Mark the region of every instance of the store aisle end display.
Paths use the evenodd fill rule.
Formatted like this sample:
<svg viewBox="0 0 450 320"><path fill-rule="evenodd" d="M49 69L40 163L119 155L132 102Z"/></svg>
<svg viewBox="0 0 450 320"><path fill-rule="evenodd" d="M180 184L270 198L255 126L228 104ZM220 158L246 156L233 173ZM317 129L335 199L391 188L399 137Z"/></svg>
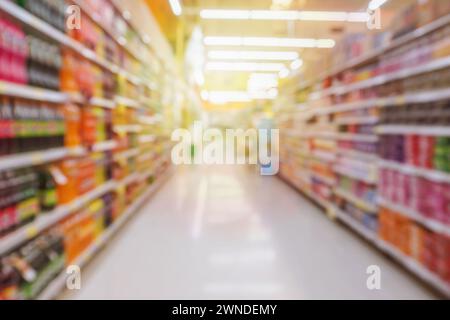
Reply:
<svg viewBox="0 0 450 320"><path fill-rule="evenodd" d="M63 287L60 276L68 265L75 264L82 266L140 206L161 184L169 171L170 129L165 121L165 107L174 97L165 98L164 94L176 91L166 79L176 78L155 53L153 48L124 16L113 1L64 1L24 0L10 1L0 0L0 299L36 299L45 295L55 297ZM70 30L66 28L66 7L77 3L83 11L83 28Z"/></svg>
<svg viewBox="0 0 450 320"><path fill-rule="evenodd" d="M281 177L323 207L328 214L339 219L446 296L450 297L450 128L450 1L424 1L415 3L396 16L393 25L382 32L366 34L347 34L322 65L327 65L331 71L321 72L318 66L301 80L297 77L288 80L277 104L277 122L281 132L280 155Z"/></svg>

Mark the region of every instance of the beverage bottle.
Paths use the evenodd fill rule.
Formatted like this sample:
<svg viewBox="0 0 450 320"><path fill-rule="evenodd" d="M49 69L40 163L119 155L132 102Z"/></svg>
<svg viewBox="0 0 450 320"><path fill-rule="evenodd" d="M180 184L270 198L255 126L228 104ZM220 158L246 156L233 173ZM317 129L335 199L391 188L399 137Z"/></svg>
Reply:
<svg viewBox="0 0 450 320"><path fill-rule="evenodd" d="M31 169L27 169L16 172L16 177L14 185L15 190L14 192L15 196L15 200L17 203L16 213L17 217L17 224L21 226L29 222L35 218L39 212L38 191L38 177L36 173Z"/></svg>
<svg viewBox="0 0 450 320"><path fill-rule="evenodd" d="M4 96L0 98L0 156L9 154L14 151L14 142L13 119L13 111L10 98Z"/></svg>
<svg viewBox="0 0 450 320"><path fill-rule="evenodd" d="M54 209L57 205L57 201L56 184L52 176L48 170L44 170L39 173L39 200L41 209L45 211L50 211Z"/></svg>

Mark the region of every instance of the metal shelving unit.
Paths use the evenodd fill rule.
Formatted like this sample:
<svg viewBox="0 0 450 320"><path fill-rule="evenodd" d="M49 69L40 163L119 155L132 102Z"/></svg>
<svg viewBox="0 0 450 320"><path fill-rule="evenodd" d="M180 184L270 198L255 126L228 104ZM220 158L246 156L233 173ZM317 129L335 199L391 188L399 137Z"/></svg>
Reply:
<svg viewBox="0 0 450 320"><path fill-rule="evenodd" d="M34 166L43 164L63 159L69 156L81 156L85 154L85 149L81 147L75 148L58 148L26 153L21 153L10 155L0 157L0 171L15 169L30 166Z"/></svg>
<svg viewBox="0 0 450 320"><path fill-rule="evenodd" d="M85 47L80 43L72 39L52 26L40 19L36 17L14 3L7 1L0 1L0 10L5 12L41 33L68 48L73 50L92 62L114 74L119 74L127 78L132 83L139 86L143 81L138 77L131 74L127 71L99 56L93 51Z"/></svg>
<svg viewBox="0 0 450 320"><path fill-rule="evenodd" d="M152 195L158 190L171 174L170 168L169 171L159 178L157 182L152 185L135 201L121 215L111 226L84 251L82 255L77 258L78 259L71 264L81 267L85 267L95 256L99 251L105 247L110 240L132 217L136 212L148 199ZM41 292L37 298L39 300L48 300L56 298L64 289L65 287L67 275L64 269L46 288L43 292Z"/></svg>
<svg viewBox="0 0 450 320"><path fill-rule="evenodd" d="M115 189L118 184L114 181L110 181L81 196L70 203L65 205L62 205L50 212L39 214L38 218L32 222L3 237L0 242L0 255L4 254L26 242L32 239L45 230L61 221L63 219L104 194Z"/></svg>
<svg viewBox="0 0 450 320"><path fill-rule="evenodd" d="M377 115L336 115L340 113L363 111L367 109L393 108L408 104L420 104L450 99L450 88L431 89L384 97L352 101L330 105L328 100L321 105L319 99L333 95L342 95L364 89L375 87L395 81L450 68L450 57L441 58L418 65L409 66L397 71L373 77L370 79L348 84L338 84L328 88L318 89L320 81L332 76L336 76L347 70L378 62L382 55L443 27L450 25L450 15L448 15L393 41L389 45L352 60L314 79L303 82L296 86L297 90L313 89L309 96L309 102L298 104L293 103L294 114L284 115L284 124L290 117L295 123L295 127L283 130L281 134L295 138L312 149L306 154L317 152L317 148L328 148L334 145L335 162L329 157L320 160L325 167L335 163L332 167L336 174L377 186L378 180L378 169L385 168L402 172L409 175L420 176L434 181L450 183L450 174L438 171L380 159L377 154L358 150L375 150L375 144L380 141L380 135L417 135L450 137L450 128L443 126L383 125ZM329 216L337 218L371 243L446 296L450 298L450 285L416 261L385 241L354 218L340 209L331 201L323 201L309 189L300 188L296 175L281 177L315 202L321 204ZM377 214L380 207L385 207L401 214L435 232L450 236L450 226L442 222L428 218L418 212L379 197L375 203L371 203L335 185L331 189L335 195L360 209L367 214ZM372 125L376 126L373 134L366 134L337 132L337 127L349 125ZM352 171L352 165L341 165L349 159L355 159L370 164L375 169L367 171L357 166ZM304 169L305 164L299 165L295 155L287 150L289 171ZM369 146L355 147L349 142L373 143ZM355 150L342 148L340 144L332 142L349 143L349 148L356 148ZM311 174L311 170L306 169L306 174Z"/></svg>
<svg viewBox="0 0 450 320"><path fill-rule="evenodd" d="M11 83L10 82L0 81L0 94L15 97L23 98L40 101L46 101L56 103L63 103L71 101L71 95L57 91L48 90L30 86Z"/></svg>

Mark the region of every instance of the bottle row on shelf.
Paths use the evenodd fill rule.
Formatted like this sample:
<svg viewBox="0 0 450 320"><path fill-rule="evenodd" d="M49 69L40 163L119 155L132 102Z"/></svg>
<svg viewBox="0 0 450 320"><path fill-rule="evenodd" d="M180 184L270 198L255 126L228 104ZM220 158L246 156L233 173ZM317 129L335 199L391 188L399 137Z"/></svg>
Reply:
<svg viewBox="0 0 450 320"><path fill-rule="evenodd" d="M0 4L0 8L3 12L0 16L0 22L2 26L0 34L0 63L5 68L1 68L0 80L29 85L55 90L60 89L67 91L81 91L89 97L95 96L100 98L104 97L109 98L115 87L120 95L132 97L137 90L140 94L151 93L152 88L161 87L157 82L164 77L159 76L162 71L161 64L136 32L130 30L123 17L117 13L110 1L104 1L107 5L102 13L111 16L108 12L112 10L112 22L119 30L112 31L117 33L122 41L122 46L117 45L104 30L88 19L83 19L83 28L75 28L67 30L58 30L50 24L56 20L48 18L59 14L50 9L50 14L43 14L46 10L41 7L49 7L44 0L37 1L21 1L17 5L12 1L5 1ZM136 58L124 49L140 42L139 50L147 55L145 60ZM89 7L93 5L93 1L86 1L82 7ZM69 4L62 0L57 2L66 8Z"/></svg>
<svg viewBox="0 0 450 320"><path fill-rule="evenodd" d="M60 160L34 168L32 163L25 164L23 168L5 170L0 172L1 179L0 192L0 235L7 235L28 223L42 213L53 210L57 205L65 205L105 184L110 180L123 181L127 184L128 180L133 181L140 177L134 173L151 173L160 155L167 153L167 141L159 140L148 146L142 146L116 153L111 151L90 153L80 153L81 157L68 157L64 154Z"/></svg>
<svg viewBox="0 0 450 320"><path fill-rule="evenodd" d="M2 246L2 258L0 262L0 299L21 299L52 298L65 286L65 268L70 265L77 264L80 268L92 256L100 245L105 245L108 238L114 230L126 221L151 193L153 193L163 180L168 163L167 159L159 162L158 167L153 170L151 174L144 175L139 179L130 180L125 186L123 183L107 184L95 195L71 207L65 206L58 212L49 212L47 215L59 215L53 219L49 216L45 216L35 221L34 225L16 232L10 242L15 242L8 247Z"/></svg>
<svg viewBox="0 0 450 320"><path fill-rule="evenodd" d="M280 175L335 216L355 230L382 250L393 256L409 269L434 286L444 294L450 296L450 205L450 167L449 130L450 92L449 88L450 62L450 45L448 34L450 30L450 10L442 18L422 26L416 31L398 37L389 45L364 56L356 63L350 63L348 68L335 69L319 81L311 81L300 87L293 97L297 99L278 109L278 126L281 130L280 155Z"/></svg>
<svg viewBox="0 0 450 320"><path fill-rule="evenodd" d="M145 38L141 36L111 0L80 1L74 0L0 0L0 299L19 299L52 298L64 285L64 268L73 263L82 266L156 189L170 163L168 156L170 121L163 109L174 100L176 77L159 61ZM83 12L83 28L67 28L65 17L67 6L77 4Z"/></svg>

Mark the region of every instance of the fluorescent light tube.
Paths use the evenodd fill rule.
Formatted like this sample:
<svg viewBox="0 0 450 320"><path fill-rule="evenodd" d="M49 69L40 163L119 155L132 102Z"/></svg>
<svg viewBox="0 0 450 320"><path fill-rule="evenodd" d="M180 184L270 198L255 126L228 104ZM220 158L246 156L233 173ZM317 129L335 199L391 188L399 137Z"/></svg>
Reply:
<svg viewBox="0 0 450 320"><path fill-rule="evenodd" d="M205 9L200 11L200 17L204 19L233 20L246 20L250 19L250 11L246 10L221 10L209 9Z"/></svg>
<svg viewBox="0 0 450 320"><path fill-rule="evenodd" d="M347 19L347 13L345 12L339 12L317 11L302 11L301 13L300 11L298 16L299 20L310 21L346 21Z"/></svg>
<svg viewBox="0 0 450 320"><path fill-rule="evenodd" d="M269 47L285 47L308 48L331 48L335 46L335 41L331 39L319 39L297 38L283 38L261 37L224 37L208 36L204 38L204 44L208 46L246 46Z"/></svg>
<svg viewBox="0 0 450 320"><path fill-rule="evenodd" d="M208 52L208 56L210 60L239 60L243 61L248 60L260 60L283 61L290 61L295 60L299 58L299 53L294 51L282 51L278 52L268 51L242 51L220 50L213 50Z"/></svg>
<svg viewBox="0 0 450 320"><path fill-rule="evenodd" d="M368 9L374 11L381 7L382 6L388 1L386 0L371 0L371 2L369 4Z"/></svg>
<svg viewBox="0 0 450 320"><path fill-rule="evenodd" d="M279 72L279 77L283 79L288 77L290 73L289 69L285 68L283 69Z"/></svg>
<svg viewBox="0 0 450 320"><path fill-rule="evenodd" d="M182 8L180 2L180 0L169 0L169 3L171 8L174 15L178 16L182 14Z"/></svg>
<svg viewBox="0 0 450 320"><path fill-rule="evenodd" d="M292 70L297 70L301 68L303 64L303 61L300 59L296 59L298 60L293 61L290 66Z"/></svg>
<svg viewBox="0 0 450 320"><path fill-rule="evenodd" d="M211 103L222 104L233 102L250 102L253 100L271 100L275 99L278 95L278 90L274 88L266 92L262 91L255 92L241 91L210 91L208 99Z"/></svg>
<svg viewBox="0 0 450 320"><path fill-rule="evenodd" d="M366 12L352 12L330 11L304 11L282 10L238 10L216 9L205 9L200 11L200 17L204 19L231 20L259 20L302 21L325 21L348 22L367 22L368 16ZM374 0L376 5L381 2L385 2L388 0Z"/></svg>
<svg viewBox="0 0 450 320"><path fill-rule="evenodd" d="M248 72L257 71L267 71L278 72L286 66L282 63L247 63L239 62L235 63L229 62L210 62L206 64L206 70L211 71L244 71Z"/></svg>
<svg viewBox="0 0 450 320"><path fill-rule="evenodd" d="M296 11L288 11L266 10L251 10L253 11L249 11L249 18L252 20L282 20L291 21L298 20L298 12Z"/></svg>

